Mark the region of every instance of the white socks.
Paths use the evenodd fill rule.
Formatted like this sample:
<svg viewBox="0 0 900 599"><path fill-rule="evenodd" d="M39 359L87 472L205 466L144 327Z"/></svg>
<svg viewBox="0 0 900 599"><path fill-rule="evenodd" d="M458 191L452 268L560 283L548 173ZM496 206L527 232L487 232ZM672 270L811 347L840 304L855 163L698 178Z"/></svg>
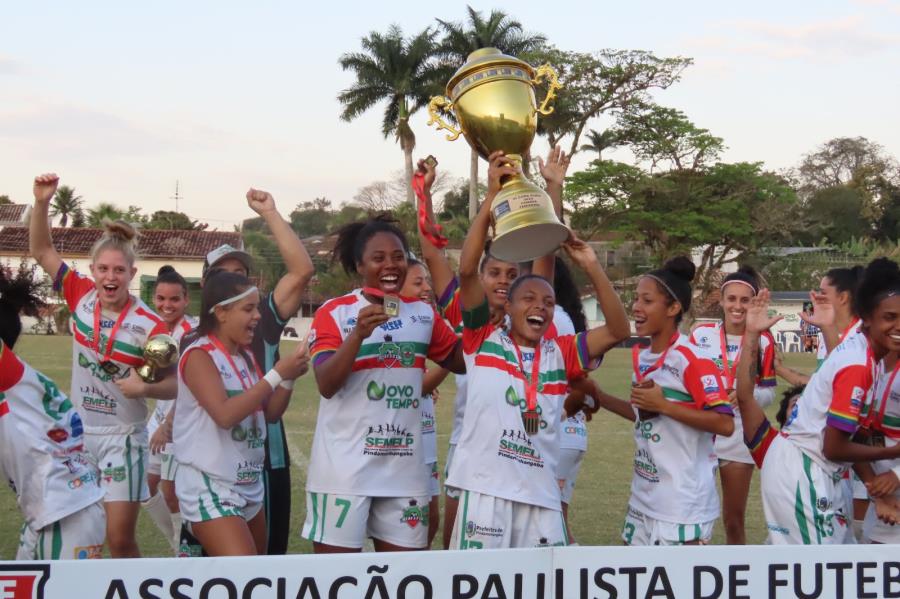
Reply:
<svg viewBox="0 0 900 599"><path fill-rule="evenodd" d="M170 539L174 550L178 553L181 542L181 535L182 517L180 512L169 513L173 534Z"/></svg>
<svg viewBox="0 0 900 599"><path fill-rule="evenodd" d="M173 530L173 522L169 510L162 493L158 492L148 500L142 504L150 517L162 533L165 538L171 545L175 534Z"/></svg>

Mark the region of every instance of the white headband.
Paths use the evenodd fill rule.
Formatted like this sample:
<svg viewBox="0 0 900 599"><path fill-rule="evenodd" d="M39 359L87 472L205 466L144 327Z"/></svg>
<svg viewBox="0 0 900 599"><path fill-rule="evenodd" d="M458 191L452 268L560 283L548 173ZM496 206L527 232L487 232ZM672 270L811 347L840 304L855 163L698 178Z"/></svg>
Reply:
<svg viewBox="0 0 900 599"><path fill-rule="evenodd" d="M649 273L642 276L644 276L652 279L661 285L669 294L674 300L680 302L679 298L667 284L659 277Z"/></svg>
<svg viewBox="0 0 900 599"><path fill-rule="evenodd" d="M719 291L724 291L724 288L728 285L732 283L739 283L748 286L753 292L755 296L758 292L757 289L750 283L741 279L733 279L723 283Z"/></svg>
<svg viewBox="0 0 900 599"><path fill-rule="evenodd" d="M208 312L209 314L213 314L216 307L220 307L228 305L239 301L249 296L254 293L258 293L258 288L254 286L251 286L243 292L235 296L226 299L219 302L211 307Z"/></svg>

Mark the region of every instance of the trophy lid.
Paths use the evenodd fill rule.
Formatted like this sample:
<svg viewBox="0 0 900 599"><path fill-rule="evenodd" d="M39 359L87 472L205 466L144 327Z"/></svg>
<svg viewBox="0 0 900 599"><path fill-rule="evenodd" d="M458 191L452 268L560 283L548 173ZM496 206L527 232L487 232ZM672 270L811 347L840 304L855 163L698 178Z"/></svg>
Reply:
<svg viewBox="0 0 900 599"><path fill-rule="evenodd" d="M533 67L521 59L502 53L499 49L487 47L479 49L469 54L467 62L459 68L449 81L447 85L447 95L454 101L468 88L480 82L485 70L499 68L504 72L498 74L503 78L512 78L530 81L534 75ZM497 79L494 75L491 79Z"/></svg>

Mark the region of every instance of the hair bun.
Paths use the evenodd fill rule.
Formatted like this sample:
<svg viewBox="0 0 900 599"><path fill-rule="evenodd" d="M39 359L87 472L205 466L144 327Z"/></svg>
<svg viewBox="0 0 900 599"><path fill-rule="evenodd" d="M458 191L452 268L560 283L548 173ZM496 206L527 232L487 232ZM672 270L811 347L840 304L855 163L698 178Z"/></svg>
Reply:
<svg viewBox="0 0 900 599"><path fill-rule="evenodd" d="M128 223L122 220L111 221L107 219L102 222L108 236L121 239L122 241L129 242L133 241L137 235L136 229Z"/></svg>
<svg viewBox="0 0 900 599"><path fill-rule="evenodd" d="M858 268L860 273L864 273L867 280L875 280L884 279L889 280L897 277L900 272L900 268L896 262L885 257L873 259L866 267L858 266L852 267L855 275Z"/></svg>
<svg viewBox="0 0 900 599"><path fill-rule="evenodd" d="M669 260L664 264L663 269L669 271L675 276L689 283L692 282L696 273L696 267L692 261L686 256L678 256Z"/></svg>
<svg viewBox="0 0 900 599"><path fill-rule="evenodd" d="M171 273L177 273L173 266L167 264L159 268L157 275L159 277Z"/></svg>
<svg viewBox="0 0 900 599"><path fill-rule="evenodd" d="M759 279L759 274L757 270L753 266L744 264L740 266L736 272L744 274L749 276L755 279Z"/></svg>

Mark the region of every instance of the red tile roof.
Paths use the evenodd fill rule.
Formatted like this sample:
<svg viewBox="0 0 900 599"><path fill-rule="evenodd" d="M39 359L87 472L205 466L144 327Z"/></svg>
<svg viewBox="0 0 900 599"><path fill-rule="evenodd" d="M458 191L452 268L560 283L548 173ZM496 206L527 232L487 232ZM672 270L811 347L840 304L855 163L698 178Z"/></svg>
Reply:
<svg viewBox="0 0 900 599"><path fill-rule="evenodd" d="M143 258L165 258L204 259L207 253L224 244L229 244L235 247L242 247L241 234L236 232L169 230L148 229L140 231L138 241L138 255ZM52 228L52 235L55 249L64 256L88 256L92 246L102 234L102 229L82 228ZM28 229L23 227L6 227L0 231L0 254L27 255L29 251L29 238Z"/></svg>
<svg viewBox="0 0 900 599"><path fill-rule="evenodd" d="M21 224L23 221L23 217L28 207L26 204L10 204L6 205L0 205L0 226L5 225L12 225Z"/></svg>

